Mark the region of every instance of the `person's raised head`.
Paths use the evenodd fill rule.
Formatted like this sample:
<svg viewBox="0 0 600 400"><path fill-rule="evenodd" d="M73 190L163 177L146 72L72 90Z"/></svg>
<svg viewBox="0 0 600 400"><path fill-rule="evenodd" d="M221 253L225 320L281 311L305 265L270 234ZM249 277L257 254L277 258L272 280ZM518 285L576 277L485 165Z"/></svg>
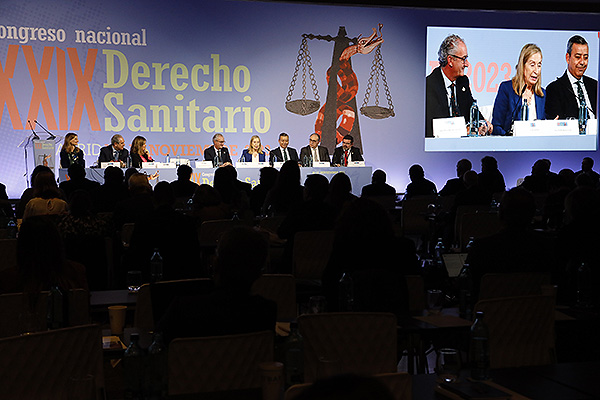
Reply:
<svg viewBox="0 0 600 400"><path fill-rule="evenodd" d="M587 68L589 55L589 47L586 39L579 35L575 35L569 39L567 45L566 58L568 71L578 80L582 78Z"/></svg>
<svg viewBox="0 0 600 400"><path fill-rule="evenodd" d="M189 181L193 172L193 170L189 165L183 164L177 168L177 174L178 180L187 181Z"/></svg>

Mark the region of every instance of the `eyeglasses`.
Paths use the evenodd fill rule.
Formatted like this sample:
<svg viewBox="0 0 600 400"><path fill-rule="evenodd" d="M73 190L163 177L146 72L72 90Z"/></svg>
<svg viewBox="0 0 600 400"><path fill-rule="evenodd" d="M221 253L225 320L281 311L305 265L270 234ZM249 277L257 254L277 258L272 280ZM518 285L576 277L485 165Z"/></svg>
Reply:
<svg viewBox="0 0 600 400"><path fill-rule="evenodd" d="M451 54L448 55L450 56L460 60L465 64L467 63L468 55L464 56L465 57L461 57Z"/></svg>

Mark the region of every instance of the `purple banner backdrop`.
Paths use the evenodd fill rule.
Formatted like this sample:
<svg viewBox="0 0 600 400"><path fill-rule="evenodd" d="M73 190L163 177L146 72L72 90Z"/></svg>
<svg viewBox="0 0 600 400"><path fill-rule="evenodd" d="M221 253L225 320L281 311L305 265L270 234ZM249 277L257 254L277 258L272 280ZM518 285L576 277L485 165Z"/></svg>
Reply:
<svg viewBox="0 0 600 400"><path fill-rule="evenodd" d="M26 186L24 150L17 146L31 133L27 121L37 121L58 136L77 131L89 167L96 161L99 150L116 133L123 135L128 146L136 135L146 136L152 156L162 162L167 154L201 160L203 148L210 145L214 132L223 133L235 160L254 134L259 135L266 146L275 147L280 131L290 133L290 145L298 149L308 144L308 135L314 131L317 112L303 117L286 111L285 104L303 34L335 36L343 25L349 37L369 36L379 23L383 24L381 53L396 117L375 120L358 115L364 156L368 165L386 170L389 182L402 192L408 184L408 166L419 162L439 187L454 174L455 161L466 156L477 166L483 153L424 153L424 125L426 42L427 26L476 26L536 29L575 29L593 30L597 21L592 15L450 11L225 1L62 1L56 2L4 0L0 5L0 104L2 111L0 126L0 182L6 183L10 197L18 197ZM564 168L578 169L582 156L595 156L595 152L557 152L549 153L495 153L509 186L527 173L536 158L552 158L554 171ZM321 101L325 102L327 90L326 73L332 62L334 43L315 39L307 42ZM356 104L362 106L375 53L353 55L350 61L358 82ZM300 76L293 99L302 97ZM380 105L388 105L381 85ZM314 97L309 83L306 97ZM564 43L559 43L556 51L564 51ZM33 169L31 154L27 170Z"/></svg>

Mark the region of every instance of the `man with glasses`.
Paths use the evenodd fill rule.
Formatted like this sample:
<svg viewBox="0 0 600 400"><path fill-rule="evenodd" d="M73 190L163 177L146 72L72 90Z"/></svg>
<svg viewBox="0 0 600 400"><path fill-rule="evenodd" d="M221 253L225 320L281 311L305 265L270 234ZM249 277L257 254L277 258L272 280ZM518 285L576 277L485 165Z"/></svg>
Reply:
<svg viewBox="0 0 600 400"><path fill-rule="evenodd" d="M128 150L124 148L125 144L124 138L120 134L116 134L112 136L110 145L103 147L100 150L98 161L99 166L104 162L110 162L115 161L119 162L122 168L126 166L129 158L129 154Z"/></svg>
<svg viewBox="0 0 600 400"><path fill-rule="evenodd" d="M433 137L433 127L432 120L436 118L442 118L462 116L468 118L473 99L471 92L468 78L465 74L465 69L469 67L467 47L463 39L456 35L448 35L441 44L437 54L440 65L433 70L426 80L426 137ZM479 135L490 134L493 126L480 115L480 120L485 122L479 129Z"/></svg>
<svg viewBox="0 0 600 400"><path fill-rule="evenodd" d="M300 156L300 161L302 164L302 166L311 166L315 162L325 162L330 163L330 159L327 147L319 146L321 139L319 135L314 133L309 136L309 145L301 149Z"/></svg>
<svg viewBox="0 0 600 400"><path fill-rule="evenodd" d="M232 165L232 161L230 157L228 149L224 146L225 140L222 134L217 133L212 137L213 145L205 149L204 154L204 161L212 161L214 167L218 167L223 166Z"/></svg>

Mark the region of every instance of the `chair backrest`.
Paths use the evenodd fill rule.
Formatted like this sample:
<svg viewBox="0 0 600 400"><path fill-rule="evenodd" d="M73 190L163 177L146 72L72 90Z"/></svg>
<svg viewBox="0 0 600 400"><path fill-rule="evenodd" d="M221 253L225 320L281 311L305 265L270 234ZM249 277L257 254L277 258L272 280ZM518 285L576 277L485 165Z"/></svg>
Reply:
<svg viewBox="0 0 600 400"><path fill-rule="evenodd" d="M454 226L454 237L458 239L460 238L461 232L462 218L464 214L471 213L469 214L478 213L482 213L489 212L491 207L490 205L461 205L456 208Z"/></svg>
<svg viewBox="0 0 600 400"><path fill-rule="evenodd" d="M257 388L261 386L260 374L257 365L262 362L273 361L274 340L272 331L265 331L253 333L215 337L174 339L170 344L168 354L168 390L170 395L211 392Z"/></svg>
<svg viewBox="0 0 600 400"><path fill-rule="evenodd" d="M375 196L368 196L368 199L378 204L388 212L394 209L396 205L396 195L379 195Z"/></svg>
<svg viewBox="0 0 600 400"><path fill-rule="evenodd" d="M410 315L421 315L423 311L426 307L425 292L424 280L422 276L418 275L405 275L409 298L409 311Z"/></svg>
<svg viewBox="0 0 600 400"><path fill-rule="evenodd" d="M477 238L488 236L496 233L500 231L502 227L502 223L499 217L499 214L495 212L482 212L469 212L463 213L461 219L458 223L459 243L461 250L465 253L470 237Z"/></svg>
<svg viewBox="0 0 600 400"><path fill-rule="evenodd" d="M3 270L11 268L16 267L17 261L16 262L17 256L17 239L0 239L0 270Z"/></svg>
<svg viewBox="0 0 600 400"><path fill-rule="evenodd" d="M388 372L395 372L397 368L397 320L395 315L390 313L325 313L321 314L306 314L298 317L298 324L300 333L304 339L304 376L305 382L313 382L317 377L318 364L320 358L336 360L345 372L364 374L372 374Z"/></svg>
<svg viewBox="0 0 600 400"><path fill-rule="evenodd" d="M296 279L306 279L321 280L323 271L329 260L333 246L334 236L334 231L326 230L328 231L309 231L297 232L294 237L293 254L293 274Z"/></svg>
<svg viewBox="0 0 600 400"><path fill-rule="evenodd" d="M543 295L535 296L521 296L481 300L475 306L475 311L484 311L484 320L489 329L490 361L491 368L502 368L541 365L546 365L555 362L555 346L554 327L555 313L553 296Z"/></svg>
<svg viewBox="0 0 600 400"><path fill-rule="evenodd" d="M391 392L395 400L412 400L412 378L410 374L403 372L399 373L386 373L373 375L374 377L381 381ZM303 384L298 384L290 386L286 391L284 396L284 400L294 400L305 390L313 384L311 383L307 383Z"/></svg>
<svg viewBox="0 0 600 400"><path fill-rule="evenodd" d="M227 220L217 220L203 221L198 230L198 234L199 244L202 246L212 246L216 247L218 241L223 234L236 226L241 224L241 221L237 220L225 219Z"/></svg>
<svg viewBox="0 0 600 400"><path fill-rule="evenodd" d="M31 294L25 293L13 293L0 295L0 338L20 335L24 333L38 332L46 329L47 323L47 299L49 292L45 291ZM86 290L80 289L73 289L69 291L69 326L85 325L90 323L89 294Z"/></svg>
<svg viewBox="0 0 600 400"><path fill-rule="evenodd" d="M403 235L425 235L429 233L430 227L430 222L425 214L427 213L429 204L436 204L438 198L434 196L422 196L403 200L402 205L402 231Z"/></svg>
<svg viewBox="0 0 600 400"><path fill-rule="evenodd" d="M551 274L548 272L524 272L522 273L494 273L486 274L481 278L479 296L479 300L494 298L531 295L537 295L542 294L542 286L551 284Z"/></svg>
<svg viewBox="0 0 600 400"><path fill-rule="evenodd" d="M196 278L189 279L166 281L159 282L150 285L150 293L153 318L156 324L162 318L172 301L179 296L191 296L211 293L214 289L214 281L209 278Z"/></svg>
<svg viewBox="0 0 600 400"><path fill-rule="evenodd" d="M252 286L251 293L260 295L266 299L271 300L277 303L277 321L288 321L295 320L297 315L296 290L294 277L290 274L264 274L256 280Z"/></svg>
<svg viewBox="0 0 600 400"><path fill-rule="evenodd" d="M155 324L153 315L151 295L150 292L150 284L147 283L142 285L138 291L134 317L134 326L141 331L149 332L154 330L154 326Z"/></svg>
<svg viewBox="0 0 600 400"><path fill-rule="evenodd" d="M90 375L94 377L96 394L103 391L104 383L102 364L102 344L101 331L99 325L86 325L75 327L0 339L0 387L2 391L0 397L4 399L58 399L69 398L73 393L74 379L80 379Z"/></svg>

